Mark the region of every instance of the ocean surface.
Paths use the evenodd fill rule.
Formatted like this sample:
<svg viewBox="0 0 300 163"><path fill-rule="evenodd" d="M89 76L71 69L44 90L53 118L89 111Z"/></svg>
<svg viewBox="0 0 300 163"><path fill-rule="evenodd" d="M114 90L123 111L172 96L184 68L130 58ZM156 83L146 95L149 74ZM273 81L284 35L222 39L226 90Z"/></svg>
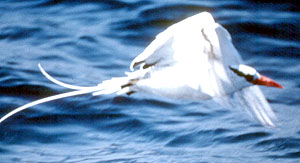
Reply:
<svg viewBox="0 0 300 163"><path fill-rule="evenodd" d="M45 78L38 69L38 63L41 63L47 72L61 81L81 86L94 86L104 80L123 75L125 71L129 71L129 64L158 34L169 26L192 15L205 11L211 12L217 22L221 24L231 33L234 44L247 64L251 65L263 74L271 77L283 85L284 89L269 88L261 87L278 118L277 128L264 127L242 110L234 110L223 107L212 101L185 102L139 93L128 96L108 95L95 97L90 94L67 98L35 106L12 117L0 124L0 162L41 162L45 163L64 162L110 162L127 163L157 162L161 163L176 162L300 162L300 14L300 8L296 1L263 0L259 2L248 0L239 1L199 0L82 0L75 1L69 0L1 0L0 5L0 113L1 117L15 108L35 100L52 95L71 91L54 84Z"/></svg>

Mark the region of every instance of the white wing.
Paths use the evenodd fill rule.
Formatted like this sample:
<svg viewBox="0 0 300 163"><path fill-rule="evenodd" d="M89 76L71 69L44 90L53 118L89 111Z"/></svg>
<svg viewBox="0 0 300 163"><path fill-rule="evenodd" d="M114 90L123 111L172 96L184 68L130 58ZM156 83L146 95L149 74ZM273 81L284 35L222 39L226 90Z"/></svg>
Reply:
<svg viewBox="0 0 300 163"><path fill-rule="evenodd" d="M211 14L204 12L188 18L182 21L171 26L161 33L157 35L155 40L139 55L132 61L130 68L132 70L139 65L143 68L143 66L146 67L153 65L160 67L164 67L183 62L192 61L201 55L198 54L199 50L207 49L208 52L211 47L208 42L207 37L213 42L217 43L217 37L213 31L217 24L215 22ZM201 36L205 35L205 37Z"/></svg>

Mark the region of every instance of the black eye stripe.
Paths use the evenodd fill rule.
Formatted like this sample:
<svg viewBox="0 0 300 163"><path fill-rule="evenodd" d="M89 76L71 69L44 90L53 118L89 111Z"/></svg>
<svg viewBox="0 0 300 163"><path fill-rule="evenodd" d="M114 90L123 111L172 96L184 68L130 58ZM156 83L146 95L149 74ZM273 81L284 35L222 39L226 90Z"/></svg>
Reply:
<svg viewBox="0 0 300 163"><path fill-rule="evenodd" d="M252 82L254 79L254 75L246 74L239 70L239 67L235 68L234 66L229 66L230 69L239 76L244 77L247 81Z"/></svg>
<svg viewBox="0 0 300 163"><path fill-rule="evenodd" d="M229 66L230 69L238 75L240 76L244 76L244 74L236 68L232 66Z"/></svg>

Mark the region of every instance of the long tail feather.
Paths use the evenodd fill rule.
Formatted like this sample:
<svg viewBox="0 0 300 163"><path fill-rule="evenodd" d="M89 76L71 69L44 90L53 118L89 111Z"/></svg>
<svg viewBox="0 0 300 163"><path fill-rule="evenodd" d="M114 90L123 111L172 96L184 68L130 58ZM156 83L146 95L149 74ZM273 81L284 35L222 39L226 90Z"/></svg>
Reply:
<svg viewBox="0 0 300 163"><path fill-rule="evenodd" d="M0 123L1 123L8 118L16 114L17 113L22 111L30 107L32 107L36 105L51 101L63 98L79 95L85 94L97 91L99 90L98 87L93 87L85 89L69 92L60 94L56 95L55 95L41 99L34 101L22 106L15 109L4 116L0 119Z"/></svg>
<svg viewBox="0 0 300 163"><path fill-rule="evenodd" d="M34 106L40 104L51 101L63 98L79 95L96 92L102 92L103 95L105 91L107 93L105 93L106 95L109 90L109 93L115 93L111 91L111 87L108 81L106 84L100 84L96 86L89 87L85 87L73 85L61 82L51 76L42 68L41 64L38 64L40 70L43 75L48 79L54 83L63 87L71 89L76 90L71 92L63 93L40 99L29 103L15 109L4 116L0 119L0 123L1 123L8 118L24 110ZM99 96L102 93L98 93Z"/></svg>
<svg viewBox="0 0 300 163"><path fill-rule="evenodd" d="M48 74L42 67L40 63L38 65L41 72L45 77L54 83L63 87L71 89L78 90L90 88L92 87L86 87L73 85L61 82L62 81L59 81Z"/></svg>
<svg viewBox="0 0 300 163"><path fill-rule="evenodd" d="M4 116L0 119L0 123L1 123L8 118L24 110L39 104L63 98L79 95L90 93L93 93L94 96L115 93L121 94L131 90L127 87L125 88L121 86L124 85L128 84L128 78L126 77L113 78L109 80L104 81L96 86L86 87L73 85L65 83L62 82L54 78L47 73L39 63L38 65L40 70L43 75L48 79L54 83L61 86L66 88L76 90L70 92L58 94L31 102L15 109Z"/></svg>

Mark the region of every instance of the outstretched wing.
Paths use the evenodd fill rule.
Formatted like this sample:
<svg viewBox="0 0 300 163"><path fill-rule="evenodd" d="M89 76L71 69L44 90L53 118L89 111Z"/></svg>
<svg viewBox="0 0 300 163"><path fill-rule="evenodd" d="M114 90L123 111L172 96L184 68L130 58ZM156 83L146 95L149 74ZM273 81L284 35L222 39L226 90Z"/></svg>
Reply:
<svg viewBox="0 0 300 163"><path fill-rule="evenodd" d="M142 69L154 65L160 67L170 66L170 65L184 62L187 63L194 63L194 61L200 57L207 57L202 55L199 55L199 51L203 53L208 52L214 47L209 44L217 44L218 40L214 30L217 25L214 20L211 14L206 12L203 12L194 16L193 16L171 26L164 31L157 35L155 40L140 54L131 62L130 69L133 70L136 66L140 66ZM217 51L219 49L213 49Z"/></svg>

